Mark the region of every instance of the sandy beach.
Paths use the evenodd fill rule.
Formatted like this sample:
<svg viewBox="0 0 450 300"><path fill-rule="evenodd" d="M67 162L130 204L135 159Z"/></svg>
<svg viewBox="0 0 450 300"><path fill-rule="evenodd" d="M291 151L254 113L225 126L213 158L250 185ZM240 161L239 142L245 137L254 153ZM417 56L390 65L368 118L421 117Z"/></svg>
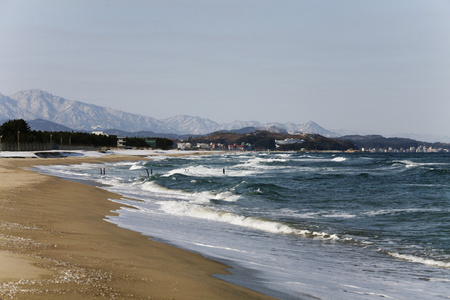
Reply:
<svg viewBox="0 0 450 300"><path fill-rule="evenodd" d="M85 162L130 161L144 159L138 156L109 155L102 157L35 158L0 158L0 299L90 299L94 298L125 299L269 299L269 297L236 285L231 284L210 276L214 274L227 274L225 265L209 260L198 254L185 251L169 245L153 241L147 237L132 231L120 228L104 220L106 215L110 215L122 205L108 199L120 199L121 196L89 185L39 174L31 170L32 165L65 164L73 164Z"/></svg>

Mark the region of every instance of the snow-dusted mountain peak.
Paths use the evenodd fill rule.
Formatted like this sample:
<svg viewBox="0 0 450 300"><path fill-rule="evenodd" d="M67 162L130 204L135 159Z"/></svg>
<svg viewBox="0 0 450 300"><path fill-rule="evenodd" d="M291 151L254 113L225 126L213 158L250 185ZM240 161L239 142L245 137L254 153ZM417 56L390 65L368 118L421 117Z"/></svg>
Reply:
<svg viewBox="0 0 450 300"><path fill-rule="evenodd" d="M148 116L133 114L109 108L77 101L68 100L39 89L32 89L19 92L9 97L0 94L0 120L22 118L26 120L43 119L66 126L75 130L85 130L90 131L94 129L118 129L131 132L144 131L152 131L156 133L195 134L199 135L221 130L236 130L248 127L270 130L282 130L292 133L315 133L330 137L337 135L311 121L305 124L283 123L263 123L255 121L235 121L225 124L221 124L206 118L184 115L175 116L162 120L158 120Z"/></svg>

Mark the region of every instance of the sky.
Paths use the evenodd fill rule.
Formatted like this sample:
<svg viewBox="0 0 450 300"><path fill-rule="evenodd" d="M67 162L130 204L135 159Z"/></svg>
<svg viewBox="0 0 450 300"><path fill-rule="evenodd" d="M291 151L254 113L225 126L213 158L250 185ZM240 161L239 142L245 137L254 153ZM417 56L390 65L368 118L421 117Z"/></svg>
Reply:
<svg viewBox="0 0 450 300"><path fill-rule="evenodd" d="M450 1L446 0L281 0L277 1L257 0L185 0L111 0L107 1L83 0L0 0L0 94L10 95L23 90L38 88L67 99L80 101L162 119L179 115L199 116L221 123L228 123L235 120L302 124L311 120L328 129L345 129L356 133L392 135L406 133L450 135Z"/></svg>

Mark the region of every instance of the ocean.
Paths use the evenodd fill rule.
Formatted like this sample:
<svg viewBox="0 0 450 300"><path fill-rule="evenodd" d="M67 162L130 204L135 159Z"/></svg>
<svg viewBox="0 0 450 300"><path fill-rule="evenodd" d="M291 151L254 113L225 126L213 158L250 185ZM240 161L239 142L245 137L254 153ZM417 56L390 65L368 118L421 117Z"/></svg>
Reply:
<svg viewBox="0 0 450 300"><path fill-rule="evenodd" d="M179 156L160 155L151 157L152 161L46 166L36 167L40 172L74 180L88 181L100 187L123 195L123 199L110 199L133 207L121 208L116 216L107 216L106 220L128 229L143 233L156 240L198 253L231 266L231 275L214 275L219 278L283 299L450 299L450 154L427 153L278 153L242 152Z"/></svg>

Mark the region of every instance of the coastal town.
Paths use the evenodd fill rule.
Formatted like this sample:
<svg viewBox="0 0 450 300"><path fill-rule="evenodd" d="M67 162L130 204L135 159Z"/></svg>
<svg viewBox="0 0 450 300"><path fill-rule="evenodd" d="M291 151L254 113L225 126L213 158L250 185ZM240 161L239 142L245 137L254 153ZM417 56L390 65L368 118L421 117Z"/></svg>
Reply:
<svg viewBox="0 0 450 300"><path fill-rule="evenodd" d="M364 136L347 136L335 138L326 137L316 134L286 134L260 130L248 133L238 133L227 131L219 131L206 135L191 137L183 139L137 136L132 137L111 135L102 131L83 132L65 131L40 131L32 130L26 121L21 119L8 121L0 126L0 151L21 151L64 150L102 150L114 148L125 149L160 149L164 150L175 149L182 150L253 151L271 151L322 152L327 151L350 152L387 153L448 153L450 149L450 144L440 143L427 143L405 138L386 138L378 135Z"/></svg>
<svg viewBox="0 0 450 300"><path fill-rule="evenodd" d="M395 149L391 147L385 148L360 148L361 152L380 153L438 153L443 152L447 153L450 152L449 148L434 148L433 146L429 146L421 145L422 146L414 147L410 147L406 149L404 148Z"/></svg>

